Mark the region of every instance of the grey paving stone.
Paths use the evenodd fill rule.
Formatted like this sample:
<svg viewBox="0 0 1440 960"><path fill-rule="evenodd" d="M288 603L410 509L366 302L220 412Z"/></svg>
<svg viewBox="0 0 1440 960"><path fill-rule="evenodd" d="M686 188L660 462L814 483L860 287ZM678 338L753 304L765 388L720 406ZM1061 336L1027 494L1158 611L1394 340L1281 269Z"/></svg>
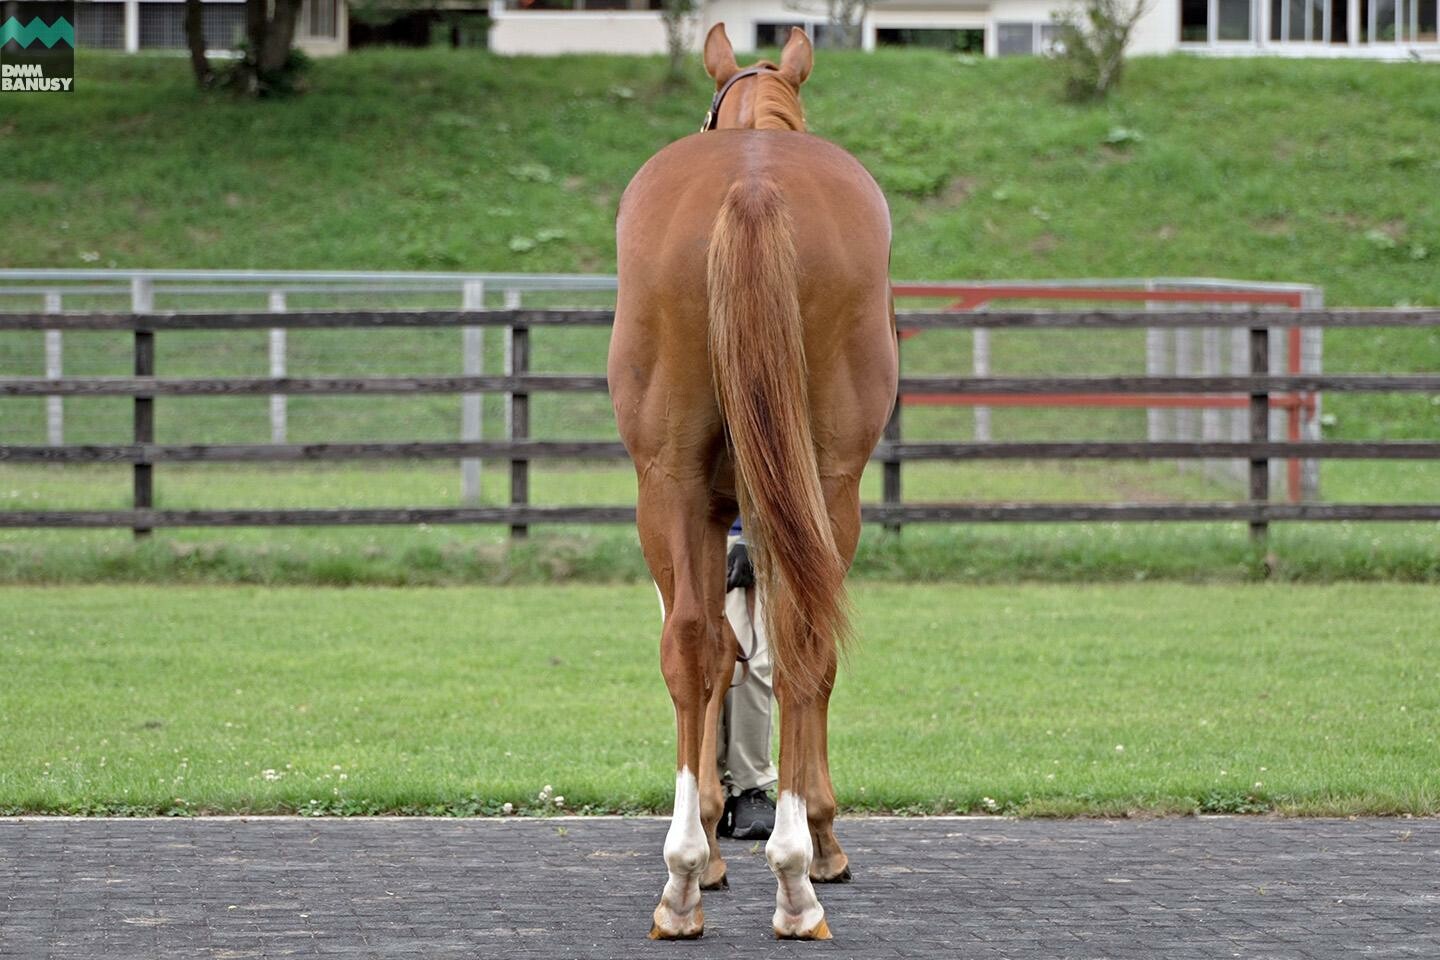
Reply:
<svg viewBox="0 0 1440 960"><path fill-rule="evenodd" d="M1343 958L1440 958L1440 820L1295 820L1220 818L1136 821L846 820L837 830L852 856L854 883L819 888L836 940L825 944L776 943L768 932L775 889L761 854L752 843L726 843L732 889L705 894L707 933L699 943L660 944L645 940L650 912L665 877L659 851L667 824L659 819L527 820L72 820L36 818L0 820L0 956L8 960L169 960L304 957L369 958L612 958L626 960L776 957L955 958L981 960L1339 960Z"/></svg>

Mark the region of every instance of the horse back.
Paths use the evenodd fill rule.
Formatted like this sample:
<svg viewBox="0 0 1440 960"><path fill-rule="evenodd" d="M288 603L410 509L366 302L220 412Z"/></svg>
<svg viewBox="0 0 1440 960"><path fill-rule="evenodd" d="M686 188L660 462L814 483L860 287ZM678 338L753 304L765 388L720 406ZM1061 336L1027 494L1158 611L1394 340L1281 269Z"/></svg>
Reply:
<svg viewBox="0 0 1440 960"><path fill-rule="evenodd" d="M767 180L783 195L799 264L799 298L806 326L841 324L852 311L872 316L878 310L888 323L890 216L881 190L863 166L843 149L817 137L793 131L722 130L693 135L663 148L635 175L622 198L617 219L617 256L620 288L617 320L629 313L665 313L672 324L705 324L706 253L716 215L734 183Z"/></svg>

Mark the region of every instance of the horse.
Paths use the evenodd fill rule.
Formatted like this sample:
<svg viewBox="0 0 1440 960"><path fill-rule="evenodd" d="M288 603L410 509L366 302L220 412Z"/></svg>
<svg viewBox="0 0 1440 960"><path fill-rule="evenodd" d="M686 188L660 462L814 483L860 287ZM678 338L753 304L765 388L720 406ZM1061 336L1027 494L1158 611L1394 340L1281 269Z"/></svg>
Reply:
<svg viewBox="0 0 1440 960"><path fill-rule="evenodd" d="M803 30L793 28L777 65L766 60L741 70L722 23L707 33L702 60L717 89L702 131L663 147L636 173L621 198L617 216L618 294L606 373L619 432L637 470L637 533L662 603L661 670L674 706L677 735L675 799L662 854L669 874L652 917L651 939L692 939L704 934L702 891L729 886L715 831L724 801L716 767L716 723L740 648L723 612L726 534L738 512L751 545L775 667L774 689L781 715L778 813L764 853L778 884L772 928L778 938L829 940L831 933L813 884L850 880L849 862L834 833L835 800L828 767L827 716L840 645L850 632L844 581L860 537L860 478L889 418L897 395L898 355L889 272L890 216L883 192L861 164L841 148L807 133L799 93L813 66L813 50Z"/></svg>

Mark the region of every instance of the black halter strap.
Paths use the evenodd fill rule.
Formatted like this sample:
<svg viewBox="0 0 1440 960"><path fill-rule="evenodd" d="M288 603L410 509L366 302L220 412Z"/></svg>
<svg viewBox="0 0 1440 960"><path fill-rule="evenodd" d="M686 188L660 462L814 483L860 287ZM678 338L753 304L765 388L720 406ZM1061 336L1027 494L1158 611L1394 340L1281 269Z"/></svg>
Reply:
<svg viewBox="0 0 1440 960"><path fill-rule="evenodd" d="M700 132L705 132L715 129L718 121L718 113L724 98L733 85L743 79L765 73L779 73L774 67L760 66L754 66L740 71L730 77L717 91L712 98L712 102L703 122Z"/></svg>

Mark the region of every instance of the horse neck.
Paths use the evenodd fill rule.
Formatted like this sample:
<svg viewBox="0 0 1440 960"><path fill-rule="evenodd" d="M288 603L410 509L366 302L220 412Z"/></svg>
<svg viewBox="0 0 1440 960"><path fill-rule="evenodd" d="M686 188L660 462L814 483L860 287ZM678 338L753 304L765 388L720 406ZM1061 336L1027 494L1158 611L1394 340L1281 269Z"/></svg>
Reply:
<svg viewBox="0 0 1440 960"><path fill-rule="evenodd" d="M778 77L762 76L758 79L752 110L754 129L776 129L806 131L803 109L798 96L788 83Z"/></svg>

